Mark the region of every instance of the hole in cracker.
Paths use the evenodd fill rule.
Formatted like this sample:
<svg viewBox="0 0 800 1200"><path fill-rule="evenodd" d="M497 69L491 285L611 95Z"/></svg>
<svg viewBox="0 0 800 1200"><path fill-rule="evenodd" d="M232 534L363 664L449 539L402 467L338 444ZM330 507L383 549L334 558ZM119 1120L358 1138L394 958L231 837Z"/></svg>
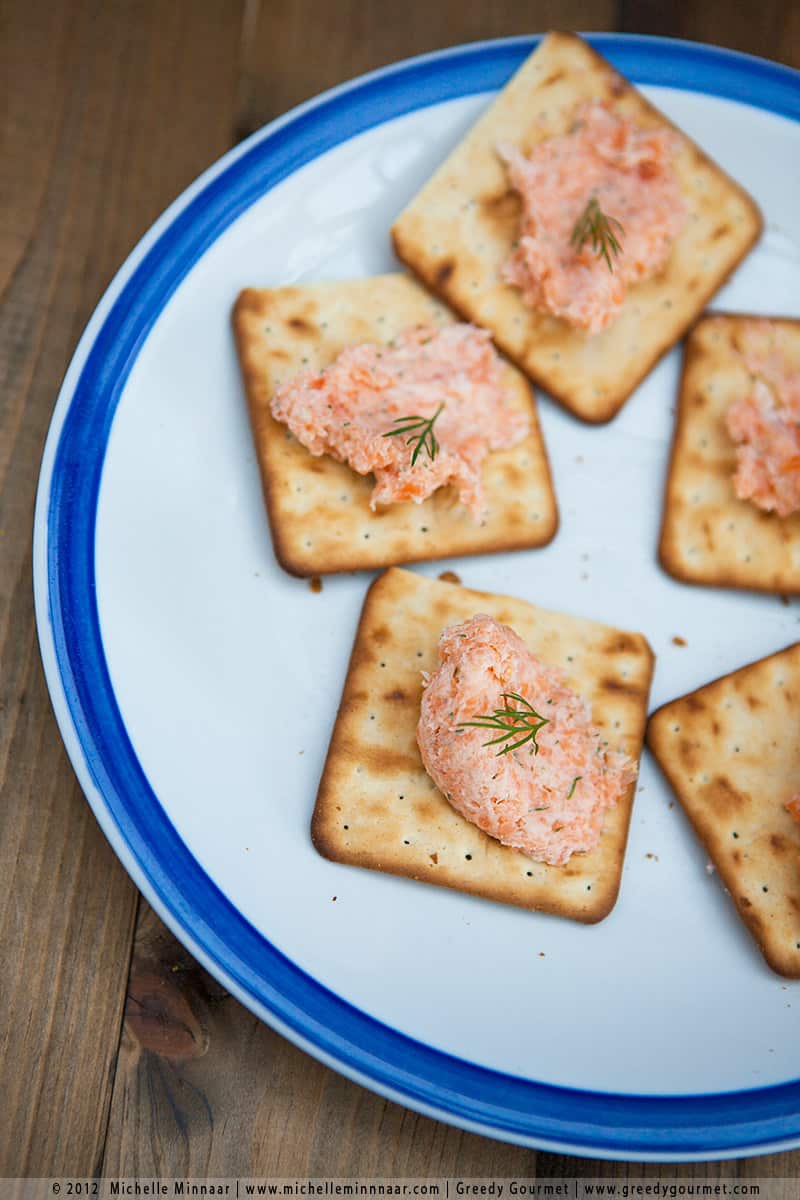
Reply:
<svg viewBox="0 0 800 1200"><path fill-rule="evenodd" d="M347 824L343 824L342 828L345 830L347 830L349 829L349 825Z"/></svg>
<svg viewBox="0 0 800 1200"><path fill-rule="evenodd" d="M732 831L732 836L734 839L738 839L739 835L737 831Z"/></svg>
<svg viewBox="0 0 800 1200"><path fill-rule="evenodd" d="M587 884L586 886L586 890L588 891L592 890L592 886L591 884Z"/></svg>
<svg viewBox="0 0 800 1200"><path fill-rule="evenodd" d="M525 872L527 877L531 877L533 876L533 872L529 870Z"/></svg>
<svg viewBox="0 0 800 1200"><path fill-rule="evenodd" d="M468 854L465 854L465 859L469 861L470 860L472 859L472 855L470 853L466 853Z"/></svg>
<svg viewBox="0 0 800 1200"><path fill-rule="evenodd" d="M767 885L762 885L762 892L766 893L770 890L769 889Z"/></svg>

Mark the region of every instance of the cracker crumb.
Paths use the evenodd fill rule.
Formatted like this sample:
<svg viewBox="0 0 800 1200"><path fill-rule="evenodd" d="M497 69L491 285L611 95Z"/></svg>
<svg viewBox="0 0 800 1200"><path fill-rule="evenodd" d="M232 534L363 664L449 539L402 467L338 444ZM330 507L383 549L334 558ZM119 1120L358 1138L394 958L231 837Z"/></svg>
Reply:
<svg viewBox="0 0 800 1200"><path fill-rule="evenodd" d="M659 860L659 856L651 852L647 852L645 856L647 860L652 860L658 862Z"/></svg>
<svg viewBox="0 0 800 1200"><path fill-rule="evenodd" d="M784 606L789 606L791 601L790 595L782 594L779 597L780 603Z"/></svg>
<svg viewBox="0 0 800 1200"><path fill-rule="evenodd" d="M445 582L460 585L462 581L460 577L456 572L449 570L445 570L438 575L438 580Z"/></svg>
<svg viewBox="0 0 800 1200"><path fill-rule="evenodd" d="M336 902L337 898L335 895L331 898L332 902Z"/></svg>
<svg viewBox="0 0 800 1200"><path fill-rule="evenodd" d="M709 861L705 865L705 869L706 873L710 875L715 872L715 868L714 864Z"/></svg>
<svg viewBox="0 0 800 1200"><path fill-rule="evenodd" d="M675 635L672 639L672 645L683 647L687 646L687 642L684 638L679 635Z"/></svg>
<svg viewBox="0 0 800 1200"><path fill-rule="evenodd" d="M546 957L545 952L539 952L539 957Z"/></svg>
<svg viewBox="0 0 800 1200"><path fill-rule="evenodd" d="M313 593L318 594L323 590L323 584L321 578L318 576L314 576L309 579L309 588Z"/></svg>

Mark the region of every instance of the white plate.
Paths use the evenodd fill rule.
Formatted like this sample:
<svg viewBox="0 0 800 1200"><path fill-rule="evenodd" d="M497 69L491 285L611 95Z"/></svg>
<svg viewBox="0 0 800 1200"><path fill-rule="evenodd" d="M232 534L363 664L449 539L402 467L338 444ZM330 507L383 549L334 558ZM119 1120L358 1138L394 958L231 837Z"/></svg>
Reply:
<svg viewBox="0 0 800 1200"><path fill-rule="evenodd" d="M81 783L117 853L145 894L192 952L252 1009L318 1057L395 1099L469 1128L534 1145L621 1158L717 1157L796 1144L800 1138L800 1004L797 990L769 972L741 925L650 758L643 760L620 899L607 921L588 928L324 860L311 847L308 821L368 576L327 578L320 596L274 564L229 326L230 307L240 287L372 274L395 266L386 234L391 221L533 44L515 40L462 48L390 68L323 97L263 131L212 168L165 214L123 267L83 336L57 405L43 463L35 532L36 599L43 658L59 723ZM679 363L676 350L648 378L610 427L588 429L542 398L540 410L563 519L557 539L545 550L451 561L467 585L524 596L538 604L645 631L657 654L654 705L799 638L798 609L772 598L680 586L660 571L654 553ZM592 40L669 115L753 193L767 218L766 236L714 303L719 308L800 316L800 124L800 90L794 73L756 60L681 43L612 36Z"/></svg>

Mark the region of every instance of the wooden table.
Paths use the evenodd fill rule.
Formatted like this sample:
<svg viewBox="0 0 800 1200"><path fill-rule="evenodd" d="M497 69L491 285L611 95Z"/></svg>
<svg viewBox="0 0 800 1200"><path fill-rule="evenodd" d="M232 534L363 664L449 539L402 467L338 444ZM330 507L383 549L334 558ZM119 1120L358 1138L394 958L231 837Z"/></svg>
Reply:
<svg viewBox="0 0 800 1200"><path fill-rule="evenodd" d="M0 940L3 974L0 1020L0 1176L161 1176L638 1175L648 1170L539 1154L460 1132L382 1100L319 1065L256 1020L197 966L143 902L107 845L74 779L53 719L39 661L31 603L31 523L40 454L59 384L84 324L120 262L166 204L228 147L298 101L359 72L401 57L456 42L552 28L633 30L715 41L800 66L800 6L790 0L674 0L402 0L111 0L5 0L0 67L9 97L3 124L0 272L4 310L0 330L0 733ZM799 1175L800 1152L738 1163L682 1168L682 1173L716 1178Z"/></svg>

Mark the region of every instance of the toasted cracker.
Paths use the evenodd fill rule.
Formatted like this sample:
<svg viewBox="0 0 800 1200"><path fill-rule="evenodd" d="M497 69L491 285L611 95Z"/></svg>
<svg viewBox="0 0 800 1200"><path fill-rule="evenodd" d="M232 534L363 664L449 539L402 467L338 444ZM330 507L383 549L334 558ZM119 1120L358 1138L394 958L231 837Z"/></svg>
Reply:
<svg viewBox="0 0 800 1200"><path fill-rule="evenodd" d="M650 717L646 740L688 816L745 923L770 966L781 975L800 978L800 828L784 809L784 804L800 787L800 744L797 715L800 698L800 643L738 670L660 708Z"/></svg>
<svg viewBox="0 0 800 1200"><path fill-rule="evenodd" d="M487 516L479 522L462 506L453 487L441 488L421 504L394 504L374 513L368 506L375 479L359 475L330 456L314 457L270 414L269 402L278 384L304 369L322 370L349 345L366 341L387 342L410 324L452 322L453 316L407 275L396 274L338 282L242 292L235 305L233 322L276 556L286 571L303 576L380 567L403 562L543 546L553 538L558 524L558 513L534 399L526 378L505 362L508 403L531 414L531 434L512 449L489 454L483 464L483 480L488 507Z"/></svg>
<svg viewBox="0 0 800 1200"><path fill-rule="evenodd" d="M663 566L670 574L685 582L786 593L800 592L800 514L782 518L735 496L736 449L724 423L729 406L749 390L751 378L736 348L736 339L750 321L765 319L738 314L712 314L697 323L686 344L677 418L666 488L659 554ZM800 320L770 318L783 351L800 366Z"/></svg>
<svg viewBox="0 0 800 1200"><path fill-rule="evenodd" d="M580 37L551 32L525 62L483 116L395 222L392 232L397 255L461 314L491 330L497 345L533 379L576 415L591 423L610 420L650 369L681 336L760 235L763 220L753 200L678 129L681 145L675 165L689 214L663 271L630 289L622 312L612 326L593 336L525 305L517 289L503 282L499 274L519 233L520 204L495 149L498 143L510 142L528 154L537 142L568 131L578 104L589 99L604 99L614 112L633 118L640 127L674 126Z"/></svg>
<svg viewBox="0 0 800 1200"><path fill-rule="evenodd" d="M438 639L443 628L484 612L513 627L535 654L566 671L569 684L591 702L594 719L612 745L639 759L654 657L644 637L579 618L545 611L519 599L474 591L393 568L373 582L365 602L314 811L311 836L320 853L334 860L431 882L496 900L592 923L600 920L611 911L618 894L635 783L608 815L600 843L592 853L575 855L560 868L538 863L484 834L451 807L424 770L416 740L424 671L432 672L438 664Z"/></svg>

